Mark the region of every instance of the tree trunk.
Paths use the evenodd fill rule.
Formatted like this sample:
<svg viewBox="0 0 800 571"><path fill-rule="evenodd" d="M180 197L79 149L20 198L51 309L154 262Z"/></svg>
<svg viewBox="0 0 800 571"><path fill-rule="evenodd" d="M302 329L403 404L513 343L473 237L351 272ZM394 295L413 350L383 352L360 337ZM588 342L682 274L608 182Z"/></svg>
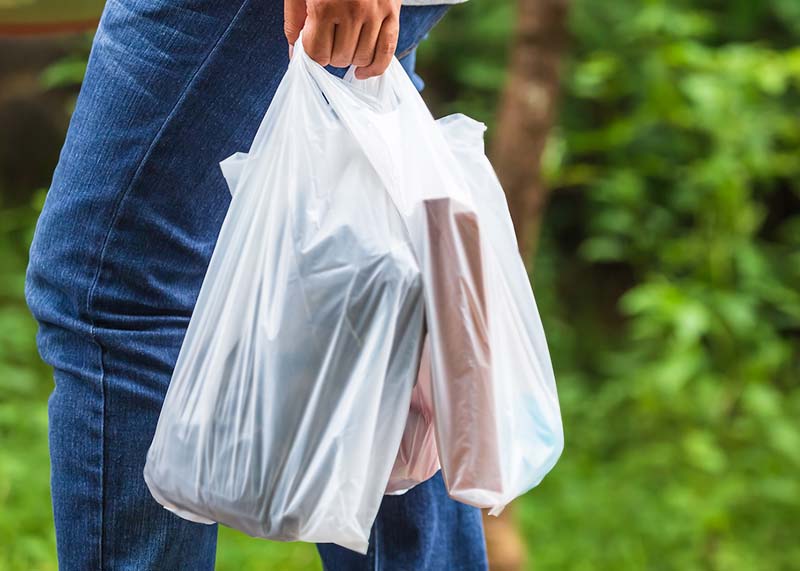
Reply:
<svg viewBox="0 0 800 571"><path fill-rule="evenodd" d="M498 123L491 150L493 163L507 196L521 251L525 260L530 260L535 248L547 193L542 181L540 163L550 129L556 119L561 60L568 41L567 22L568 0L518 0L516 27L509 68L509 76L500 102Z"/></svg>
<svg viewBox="0 0 800 571"><path fill-rule="evenodd" d="M561 60L568 41L567 22L568 0L518 0L516 27L509 68L509 76L500 102L498 123L491 150L492 161L506 194L522 256L528 264L533 258L547 196L541 173L541 159L550 129L556 119ZM513 512L510 505L498 519L488 515L484 517L490 571L520 571L527 566L525 544L515 523Z"/></svg>

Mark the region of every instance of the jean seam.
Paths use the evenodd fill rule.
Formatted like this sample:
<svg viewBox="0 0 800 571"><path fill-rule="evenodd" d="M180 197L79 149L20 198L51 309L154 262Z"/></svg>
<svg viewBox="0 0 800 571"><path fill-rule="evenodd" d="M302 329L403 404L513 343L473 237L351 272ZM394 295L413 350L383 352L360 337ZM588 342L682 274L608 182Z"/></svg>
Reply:
<svg viewBox="0 0 800 571"><path fill-rule="evenodd" d="M101 571L105 568L104 556L104 551L106 536L105 523L106 501L106 495L107 487L105 479L106 475L107 455L106 436L107 392L107 381L105 373L104 360L104 352L102 346L95 341L97 347L99 352L99 368L101 388L100 395L101 395L102 417L100 429L101 460L100 473L100 482L101 486L100 495L101 502L100 511L99 567ZM92 338L94 335L93 326L91 332Z"/></svg>
<svg viewBox="0 0 800 571"><path fill-rule="evenodd" d="M242 0L242 3L186 83L147 148L125 188L116 199L107 231L102 241L97 267L86 297L86 312L90 327L89 332L91 340L98 346L100 354L99 362L101 389L102 419L100 430L101 446L102 450L100 472L101 489L99 557L98 563L100 571L105 569L104 551L106 539L105 521L106 503L106 474L107 448L105 436L106 426L108 384L104 366L104 350L96 334L96 326L92 310L95 295L99 282L109 241L117 222L124 200L131 190L139 177L145 164L170 121L185 98L188 91L221 43L227 36L242 13L249 0Z"/></svg>
<svg viewBox="0 0 800 571"><path fill-rule="evenodd" d="M117 222L124 201L138 179L144 166L151 155L156 145L186 96L189 89L193 84L221 43L227 36L242 13L249 0L242 0L241 4L226 27L219 35L208 52L199 64L178 95L175 102L152 139L124 190L117 197L113 207L110 223L101 245L97 267L91 284L87 292L86 305L87 318L90 324L90 335L92 339L99 343L96 337L96 325L92 312L95 294L97 290L105 260L108 244Z"/></svg>

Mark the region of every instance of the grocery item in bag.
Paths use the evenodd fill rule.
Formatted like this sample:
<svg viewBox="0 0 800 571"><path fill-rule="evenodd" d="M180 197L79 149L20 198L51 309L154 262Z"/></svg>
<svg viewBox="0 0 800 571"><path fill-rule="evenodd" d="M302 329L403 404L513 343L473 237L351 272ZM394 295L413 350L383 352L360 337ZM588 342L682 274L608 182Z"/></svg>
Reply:
<svg viewBox="0 0 800 571"><path fill-rule="evenodd" d="M492 350L489 332L489 318L479 220L476 213L462 208L450 199L428 199L423 202L428 233L428 250L429 270L426 282L426 295L438 310L434 319L429 319L429 329L439 341L436 363L441 368L435 373L440 379L434 390L438 392L435 410L438 437L447 443L446 449L454 456L447 468L458 467L445 472L449 488L473 489L478 488L496 493L501 491L500 461L499 457L495 399L492 384L498 380L492 378Z"/></svg>
<svg viewBox="0 0 800 571"><path fill-rule="evenodd" d="M404 493L418 484L434 476L439 469L438 455L436 447L433 420L433 409L429 345L426 338L421 358L417 380L412 393L408 416L399 448L385 493L394 495Z"/></svg>

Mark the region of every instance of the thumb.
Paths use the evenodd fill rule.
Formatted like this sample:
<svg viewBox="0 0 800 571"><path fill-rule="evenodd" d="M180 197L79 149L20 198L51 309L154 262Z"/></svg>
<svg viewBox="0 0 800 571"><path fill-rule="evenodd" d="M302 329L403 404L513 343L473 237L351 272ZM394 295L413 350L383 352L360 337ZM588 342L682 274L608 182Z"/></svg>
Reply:
<svg viewBox="0 0 800 571"><path fill-rule="evenodd" d="M306 17L306 7L305 0L284 0L284 32L289 44L294 45L304 25Z"/></svg>

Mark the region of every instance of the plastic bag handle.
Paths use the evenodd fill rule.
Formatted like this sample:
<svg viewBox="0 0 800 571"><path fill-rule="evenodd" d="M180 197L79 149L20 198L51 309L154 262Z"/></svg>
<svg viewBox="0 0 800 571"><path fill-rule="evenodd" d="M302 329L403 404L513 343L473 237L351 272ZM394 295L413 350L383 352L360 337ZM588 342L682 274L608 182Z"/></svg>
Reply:
<svg viewBox="0 0 800 571"><path fill-rule="evenodd" d="M367 108L376 113L388 113L394 111L400 103L401 99L400 92L397 88L397 67L405 75L401 65L394 56L386 71L378 76L362 80L355 77L355 66L350 66L344 78L340 78L332 74L308 55L303 46L302 31L295 44L291 65L297 65L302 66L308 75L313 79L328 102L335 110L340 111L342 106L348 107L352 106L358 109Z"/></svg>
<svg viewBox="0 0 800 571"><path fill-rule="evenodd" d="M384 135L386 124L396 117L395 113L406 98L420 96L397 59L393 58L388 68L382 75L364 80L355 79L352 66L345 79L335 76L310 57L303 48L302 32L295 45L289 71L311 81L297 87L306 89L316 87L324 98L324 104L330 107L338 119L357 141L389 192L394 197L393 189L399 188L398 179L401 175L392 144Z"/></svg>

